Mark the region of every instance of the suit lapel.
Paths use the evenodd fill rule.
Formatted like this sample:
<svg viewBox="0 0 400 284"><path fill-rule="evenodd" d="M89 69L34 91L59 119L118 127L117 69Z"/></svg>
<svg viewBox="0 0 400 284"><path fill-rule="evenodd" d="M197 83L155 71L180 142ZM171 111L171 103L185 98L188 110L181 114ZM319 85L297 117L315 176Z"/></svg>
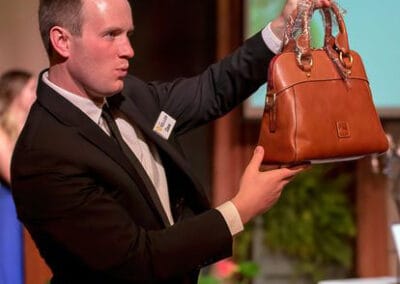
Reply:
<svg viewBox="0 0 400 284"><path fill-rule="evenodd" d="M152 182L145 171L143 167L132 152L134 159L130 160L126 157L117 145L112 138L106 135L109 141L105 143L104 139L98 139L97 132L93 130L100 127L85 127L81 127L80 130L81 135L98 147L105 153L107 154L111 146L109 144L110 140L113 148L109 156L118 163L122 165L124 168L138 185L139 190L140 190L149 203L157 213L165 226L169 226L170 224L166 214L156 191Z"/></svg>
<svg viewBox="0 0 400 284"><path fill-rule="evenodd" d="M165 226L169 226L169 222L153 185L145 171L139 162L132 164L125 156L111 137L110 137L95 123L85 114L79 109L40 80L38 87L38 100L41 105L47 109L50 113L67 126L76 128L83 138L89 141L117 163L128 173L137 184L139 189L155 213L160 219Z"/></svg>
<svg viewBox="0 0 400 284"><path fill-rule="evenodd" d="M152 130L155 122L150 122L148 118L145 117L140 109L130 100L126 98L120 94L118 94L108 99L108 102L113 105L121 111L132 121L138 126L145 136L149 139L159 147L170 156L172 157L175 162L191 179L196 180L192 175L188 165L186 161L176 148L172 146L172 142L166 140L157 134Z"/></svg>
<svg viewBox="0 0 400 284"><path fill-rule="evenodd" d="M183 157L183 156L176 148L172 146L172 142L166 140L157 134L152 130L155 122L157 118L152 122L144 116L142 111L133 103L133 101L126 98L122 94L118 94L109 98L108 102L113 105L117 108L127 116L129 120L133 121L140 129L147 138L154 143L172 158L172 159L178 166L190 179L194 184L196 189L202 188L201 184L196 177L192 175L190 168L187 162ZM208 198L204 195L203 191L197 190L197 193L204 203L209 206Z"/></svg>

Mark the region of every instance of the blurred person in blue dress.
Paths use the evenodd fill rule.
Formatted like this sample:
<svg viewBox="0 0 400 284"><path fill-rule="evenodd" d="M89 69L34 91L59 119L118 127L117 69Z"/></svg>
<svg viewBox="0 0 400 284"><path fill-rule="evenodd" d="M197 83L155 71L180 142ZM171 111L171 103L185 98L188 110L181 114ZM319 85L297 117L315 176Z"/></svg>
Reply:
<svg viewBox="0 0 400 284"><path fill-rule="evenodd" d="M23 70L11 70L4 73L0 78L0 284L22 284L24 280L23 237L23 227L17 219L16 213L9 186L10 182L10 164L12 152L17 138L25 122L29 110L35 97L36 80L32 74Z"/></svg>

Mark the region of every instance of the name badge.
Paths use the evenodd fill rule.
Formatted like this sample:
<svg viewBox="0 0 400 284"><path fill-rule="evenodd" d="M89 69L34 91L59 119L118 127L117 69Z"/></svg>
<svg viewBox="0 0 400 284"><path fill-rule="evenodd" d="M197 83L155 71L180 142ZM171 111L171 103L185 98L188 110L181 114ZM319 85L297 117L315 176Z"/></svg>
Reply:
<svg viewBox="0 0 400 284"><path fill-rule="evenodd" d="M176 121L176 120L163 111L162 111L159 116L152 130L162 137L167 140L169 137L175 125Z"/></svg>

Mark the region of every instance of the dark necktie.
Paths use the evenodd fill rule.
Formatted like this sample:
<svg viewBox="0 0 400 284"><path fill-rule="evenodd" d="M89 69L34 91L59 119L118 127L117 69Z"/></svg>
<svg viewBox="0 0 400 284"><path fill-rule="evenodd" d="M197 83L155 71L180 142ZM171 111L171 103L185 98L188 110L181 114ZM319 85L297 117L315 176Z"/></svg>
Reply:
<svg viewBox="0 0 400 284"><path fill-rule="evenodd" d="M168 218L166 216L165 212L158 195L151 181L137 157L135 155L123 139L120 132L114 119L111 111L107 104L104 104L102 110L102 116L106 123L110 131L111 136L116 142L126 157L136 170L137 171L133 174L137 174L137 182L142 182L144 187L147 188L148 192L159 211L163 212L161 216L165 224L169 224Z"/></svg>
<svg viewBox="0 0 400 284"><path fill-rule="evenodd" d="M110 131L111 137L113 137L125 155L130 161L134 165L139 162L138 160L129 147L123 139L120 132L114 119L111 111L107 104L104 104L103 108L102 109L102 114L101 114L107 125Z"/></svg>

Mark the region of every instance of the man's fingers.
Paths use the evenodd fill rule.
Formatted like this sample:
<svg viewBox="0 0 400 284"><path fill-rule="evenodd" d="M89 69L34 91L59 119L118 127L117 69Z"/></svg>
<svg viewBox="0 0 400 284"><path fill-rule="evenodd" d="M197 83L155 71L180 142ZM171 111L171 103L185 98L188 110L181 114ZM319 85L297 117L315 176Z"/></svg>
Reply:
<svg viewBox="0 0 400 284"><path fill-rule="evenodd" d="M300 173L310 168L310 164L309 163L306 163L298 165L292 167L284 168L282 169L285 169L286 178L291 178Z"/></svg>
<svg viewBox="0 0 400 284"><path fill-rule="evenodd" d="M256 146L255 150L254 150L252 159L251 160L248 165L248 169L252 170L253 171L259 171L260 169L260 167L264 157L264 148L261 146Z"/></svg>

